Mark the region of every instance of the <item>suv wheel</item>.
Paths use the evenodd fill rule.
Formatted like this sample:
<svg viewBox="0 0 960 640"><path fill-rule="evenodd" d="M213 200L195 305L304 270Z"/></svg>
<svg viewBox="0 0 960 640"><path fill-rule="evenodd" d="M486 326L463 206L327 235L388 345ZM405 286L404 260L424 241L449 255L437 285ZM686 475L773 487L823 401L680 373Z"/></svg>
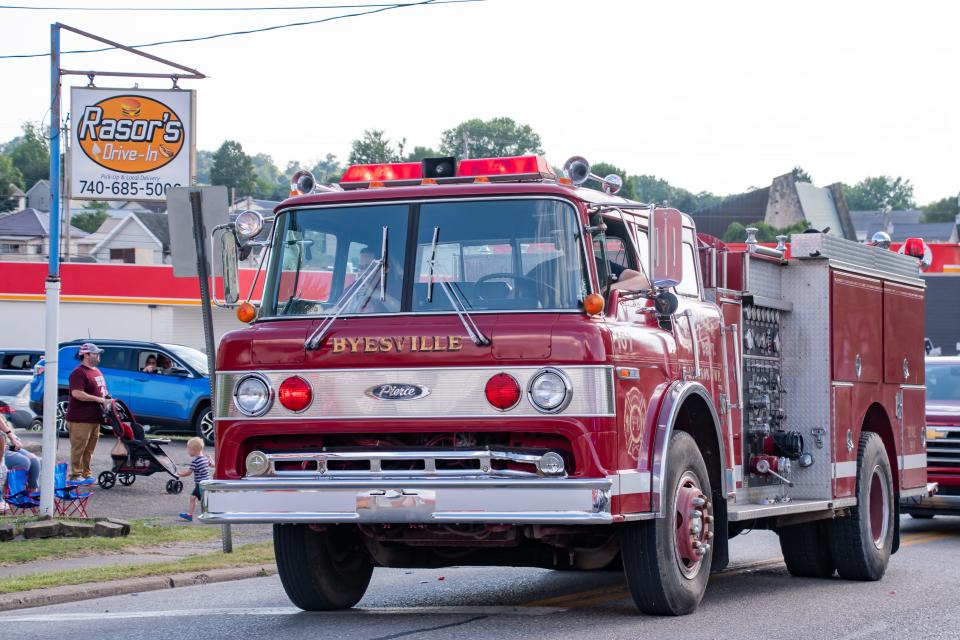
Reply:
<svg viewBox="0 0 960 640"><path fill-rule="evenodd" d="M68 398L65 396L61 396L58 400L56 414L56 432L59 437L69 437L69 432L66 417Z"/></svg>
<svg viewBox="0 0 960 640"><path fill-rule="evenodd" d="M215 445L215 426L213 413L210 406L204 406L198 412L195 419L195 433L204 440L207 445Z"/></svg>

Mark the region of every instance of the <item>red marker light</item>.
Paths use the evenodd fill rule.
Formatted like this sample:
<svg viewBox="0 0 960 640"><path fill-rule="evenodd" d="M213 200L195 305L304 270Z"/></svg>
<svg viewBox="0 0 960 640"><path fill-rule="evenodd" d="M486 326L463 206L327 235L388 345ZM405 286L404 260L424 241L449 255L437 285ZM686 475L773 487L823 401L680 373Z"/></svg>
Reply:
<svg viewBox="0 0 960 640"><path fill-rule="evenodd" d="M297 412L305 410L312 403L312 390L309 384L302 378L298 376L293 376L285 380L279 387L277 396L281 404L290 411Z"/></svg>
<svg viewBox="0 0 960 640"><path fill-rule="evenodd" d="M505 373L498 373L490 378L486 384L485 389L485 394L489 403L496 408L502 411L508 410L513 407L519 402L521 391L519 384L513 376Z"/></svg>
<svg viewBox="0 0 960 640"><path fill-rule="evenodd" d="M457 172L457 176L482 176L516 174L545 174L554 175L552 170L544 157L532 155L515 157L466 159L461 160Z"/></svg>
<svg viewBox="0 0 960 640"><path fill-rule="evenodd" d="M353 165L349 167L340 181L341 183L350 182L362 182L422 179L422 167L420 162L410 163L370 164Z"/></svg>

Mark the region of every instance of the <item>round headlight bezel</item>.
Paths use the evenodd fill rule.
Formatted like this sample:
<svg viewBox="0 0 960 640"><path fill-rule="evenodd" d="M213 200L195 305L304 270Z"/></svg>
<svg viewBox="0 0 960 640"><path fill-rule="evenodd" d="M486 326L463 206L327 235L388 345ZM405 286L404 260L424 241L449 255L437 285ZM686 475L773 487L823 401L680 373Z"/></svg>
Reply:
<svg viewBox="0 0 960 640"><path fill-rule="evenodd" d="M258 417L267 413L272 406L275 398L275 393L273 388L268 379L261 375L257 374L249 374L240 378L235 385L232 396L234 405L241 414L250 417ZM245 408L239 399L240 391L243 384L249 381L256 381L263 385L266 392L266 400L263 405L253 410Z"/></svg>
<svg viewBox="0 0 960 640"><path fill-rule="evenodd" d="M263 476L271 474L272 468L268 456L263 451L255 450L249 453L245 458L245 471L248 476Z"/></svg>
<svg viewBox="0 0 960 640"><path fill-rule="evenodd" d="M564 372L556 368L548 367L540 370L532 376L528 384L527 389L528 398L532 406L541 413L548 414L556 414L561 412L567 408L572 400L573 392L571 381ZM536 387L540 381L545 379L546 376L556 377L560 382L564 389L564 395L560 402L555 405L551 406L539 403L536 399L535 392Z"/></svg>

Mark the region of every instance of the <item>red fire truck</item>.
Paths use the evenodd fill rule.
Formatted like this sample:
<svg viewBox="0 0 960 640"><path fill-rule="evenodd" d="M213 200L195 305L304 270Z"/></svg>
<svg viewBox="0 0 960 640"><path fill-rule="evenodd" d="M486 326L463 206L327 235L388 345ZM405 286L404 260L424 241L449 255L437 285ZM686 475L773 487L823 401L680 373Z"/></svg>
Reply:
<svg viewBox="0 0 960 640"><path fill-rule="evenodd" d="M217 356L216 393L217 469L205 488L202 520L209 523L273 523L278 571L289 598L304 610L351 608L364 595L374 567L525 566L587 570L622 566L637 608L655 614L689 614L701 601L710 572L727 566L729 538L751 528L777 531L787 567L793 575L878 580L899 543L899 499L925 493L923 287L915 258L817 233L794 235L789 253L751 243L736 253L715 238L697 234L693 218L678 211L617 197L618 176L596 177L582 158L572 158L559 178L541 156L352 166L335 187L316 187L309 174L297 174L293 196L277 208L264 248L265 284L258 308L243 303L237 313L251 326L223 337ZM236 302L235 258L251 251L263 220L247 212L219 231L228 302Z"/></svg>

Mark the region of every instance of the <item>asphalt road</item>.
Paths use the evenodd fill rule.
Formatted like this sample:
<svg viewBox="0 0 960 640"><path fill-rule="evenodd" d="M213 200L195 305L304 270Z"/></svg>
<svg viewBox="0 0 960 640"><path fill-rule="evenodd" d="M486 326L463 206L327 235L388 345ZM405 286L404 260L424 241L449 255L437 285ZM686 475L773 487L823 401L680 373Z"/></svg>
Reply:
<svg viewBox="0 0 960 640"><path fill-rule="evenodd" d="M385 640L403 638L493 637L502 640L513 638L594 638L603 640L649 638L715 639L798 639L923 638L927 640L960 638L960 517L920 521L903 518L903 545L882 581L871 583L792 578L783 566L776 535L760 530L733 539L731 569L713 576L699 611L683 618L658 618L641 615L634 609L619 572L581 573L509 568L454 568L438 570L376 570L368 593L355 610L335 613L303 613L290 605L276 576L133 595L0 614L3 637L36 639L74 637L147 639L276 637L286 640L327 638Z"/></svg>

